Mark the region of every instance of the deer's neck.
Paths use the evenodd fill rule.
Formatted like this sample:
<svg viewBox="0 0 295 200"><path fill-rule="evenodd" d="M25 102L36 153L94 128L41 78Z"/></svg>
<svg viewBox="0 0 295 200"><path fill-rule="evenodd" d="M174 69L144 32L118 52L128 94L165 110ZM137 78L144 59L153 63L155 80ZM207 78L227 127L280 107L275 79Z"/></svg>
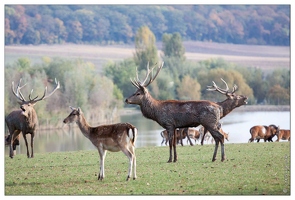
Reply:
<svg viewBox="0 0 295 200"><path fill-rule="evenodd" d="M27 120L28 128L35 128L38 123L38 120L36 112L33 108L32 111L31 109L28 113L24 114L25 118L26 122Z"/></svg>
<svg viewBox="0 0 295 200"><path fill-rule="evenodd" d="M147 94L146 95L143 100L141 105L140 106L143 116L149 119L156 121L156 113L159 111L160 107L160 101L153 98L151 95Z"/></svg>
<svg viewBox="0 0 295 200"><path fill-rule="evenodd" d="M226 100L222 102L218 102L217 104L221 106L221 115L222 113L221 118L223 118L224 117L232 111L235 107L233 103L230 99L226 99Z"/></svg>
<svg viewBox="0 0 295 200"><path fill-rule="evenodd" d="M81 131L85 137L89 139L90 137L90 132L91 128L87 121L86 120L84 116L85 115L81 115L81 119L78 121L77 122L78 125Z"/></svg>

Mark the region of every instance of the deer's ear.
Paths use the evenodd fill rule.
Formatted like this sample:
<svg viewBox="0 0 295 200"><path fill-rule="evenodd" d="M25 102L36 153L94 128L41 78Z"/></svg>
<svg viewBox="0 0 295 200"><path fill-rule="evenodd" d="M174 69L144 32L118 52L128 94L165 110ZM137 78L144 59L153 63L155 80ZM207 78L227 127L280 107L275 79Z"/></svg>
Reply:
<svg viewBox="0 0 295 200"><path fill-rule="evenodd" d="M81 108L79 107L78 106L77 110L80 115L82 112Z"/></svg>

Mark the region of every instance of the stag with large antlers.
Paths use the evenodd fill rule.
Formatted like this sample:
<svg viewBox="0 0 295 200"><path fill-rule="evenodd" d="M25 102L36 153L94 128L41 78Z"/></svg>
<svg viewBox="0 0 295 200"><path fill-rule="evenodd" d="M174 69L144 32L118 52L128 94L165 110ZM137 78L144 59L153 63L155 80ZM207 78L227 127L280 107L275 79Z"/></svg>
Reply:
<svg viewBox="0 0 295 200"><path fill-rule="evenodd" d="M38 123L38 119L34 106L37 102L45 99L51 96L60 86L59 81L58 83L55 79L56 85L51 94L47 94L47 86L45 89L43 96L39 99L37 95L35 98L32 98L33 89L29 95L29 100L27 101L21 93L21 89L27 84L20 86L21 82L21 78L15 91L14 86L14 82L12 82L12 92L17 98L21 102L17 102L20 104L20 110L16 110L11 112L5 119L10 135L8 143L10 144L10 156L12 159L14 155L13 150L13 144L15 139L19 136L20 132L22 132L23 137L25 141L27 152L27 158L34 157L33 144L35 131ZM29 154L28 143L26 138L26 134L31 134L31 155Z"/></svg>
<svg viewBox="0 0 295 200"><path fill-rule="evenodd" d="M150 70L147 64L147 72L144 81L140 81L137 74L137 79L131 80L131 83L137 88L136 92L125 100L126 103L131 104L136 104L140 106L143 116L147 118L155 121L169 132L169 158L168 162L172 162L172 146L174 153L174 162L177 162L176 141L176 137L174 137L174 131L176 128L195 127L202 125L211 133L215 141L215 148L212 161L215 161L219 143L221 144L221 161L225 161L224 136L219 132L220 125L219 120L235 108L246 104L247 97L240 95L236 95L233 93L237 90L237 86L235 86L233 91L224 90L220 89L213 81L213 86L209 86L209 90L215 90L229 97L221 104L227 105L226 108L214 102L204 100L196 101L161 100L157 100L152 97L147 90L147 86L153 82L159 73L163 66L163 62L158 68L154 77L152 73L154 67Z"/></svg>

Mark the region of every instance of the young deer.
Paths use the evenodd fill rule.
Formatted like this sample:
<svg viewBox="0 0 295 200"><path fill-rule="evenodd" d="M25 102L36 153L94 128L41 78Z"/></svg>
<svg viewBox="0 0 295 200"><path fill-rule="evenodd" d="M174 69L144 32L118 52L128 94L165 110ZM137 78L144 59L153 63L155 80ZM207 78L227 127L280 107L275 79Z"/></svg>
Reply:
<svg viewBox="0 0 295 200"><path fill-rule="evenodd" d="M60 86L59 82L55 80L56 84L55 88L50 94L46 95L47 91L47 86L45 89L44 94L39 100L37 95L33 100L31 97L33 90L31 90L29 97L29 101L26 101L20 90L26 85L20 86L21 80L20 78L16 91L14 89L14 82L12 82L12 91L15 96L20 100L19 105L20 103L20 110L16 110L11 112L5 119L5 121L9 130L10 135L7 137L10 148L10 157L13 158L14 154L13 150L15 149L15 140L20 138L18 137L21 131L25 141L27 152L27 158L34 157L33 146L34 137L36 128L38 124L38 120L36 112L34 106L37 102L45 99L51 96ZM30 156L28 147L28 143L26 138L26 134L31 134L31 156Z"/></svg>
<svg viewBox="0 0 295 200"><path fill-rule="evenodd" d="M144 117L154 120L161 126L169 132L169 158L168 162L172 162L172 145L174 152L174 162L177 162L176 141L176 137L174 137L174 130L177 128L196 127L200 125L204 126L206 130L209 130L213 137L216 143L212 161L215 161L219 143L221 143L221 161L225 161L224 144L224 136L219 132L218 127L220 126L219 119L223 117L236 107L247 104L247 97L240 95L235 95L234 93L238 86L234 86L234 90L231 92L220 89L213 81L214 86L209 86L209 90L215 90L222 93L226 93L228 98L224 103L229 107L226 109L222 106L214 102L204 100L202 101L189 101L167 100L157 100L152 97L147 90L147 86L153 82L162 68L163 66L163 62L158 68L154 78L151 72L154 71L149 69L149 65L147 65L147 72L143 81L140 81L137 73L137 79L131 80L131 83L137 88L136 92L125 100L126 103L139 105L142 113Z"/></svg>
<svg viewBox="0 0 295 200"><path fill-rule="evenodd" d="M129 161L129 169L127 178L127 182L130 179L133 165L133 177L134 181L137 178L136 173L136 164L135 147L135 143L137 136L137 131L136 127L128 123L120 123L108 125L103 125L95 127L91 127L87 122L81 109L77 108L70 107L72 110L68 117L63 120L64 123L69 123L76 122L84 136L89 139L92 143L98 150L100 158L100 171L98 176L98 180L102 180L105 176L104 171L104 162L106 155L106 151L116 152L121 151L128 157Z"/></svg>

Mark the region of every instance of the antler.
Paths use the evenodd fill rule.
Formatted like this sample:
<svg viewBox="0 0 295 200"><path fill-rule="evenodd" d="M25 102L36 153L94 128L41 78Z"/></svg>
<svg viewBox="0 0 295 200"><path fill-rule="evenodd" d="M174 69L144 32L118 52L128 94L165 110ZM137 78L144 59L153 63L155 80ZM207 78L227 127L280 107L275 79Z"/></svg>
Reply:
<svg viewBox="0 0 295 200"><path fill-rule="evenodd" d="M14 82L12 82L12 91L15 96L20 100L24 102L25 101L26 101L22 94L20 90L27 84L24 84L24 85L20 87L20 84L22 79L20 79L16 89L16 91L15 93L14 86Z"/></svg>
<svg viewBox="0 0 295 200"><path fill-rule="evenodd" d="M206 86L208 87L207 90L210 91L217 91L221 93L222 94L228 95L229 93L231 94L235 94L233 93L237 90L238 86L236 85L234 85L232 92L229 92L229 89L227 84L221 77L221 80L225 83L226 87L226 89L222 89L216 85L217 84L213 81L212 80L213 86Z"/></svg>
<svg viewBox="0 0 295 200"><path fill-rule="evenodd" d="M133 79L130 79L132 84L136 87L138 88L142 87L146 87L153 82L159 73L162 68L164 64L164 62L162 62L162 64L158 66L157 71L154 77L153 74L153 70L156 66L156 65L151 69L149 69L149 62L147 65L147 72L145 77L143 81L140 81L138 77L138 72L136 67L136 79L132 80ZM146 82L148 79L149 77L149 80L146 84Z"/></svg>
<svg viewBox="0 0 295 200"><path fill-rule="evenodd" d="M55 78L55 83L57 84L53 91L50 94L46 95L47 91L47 87L45 87L44 95L41 98L37 99L38 97L37 95L36 97L32 99L31 97L33 90L32 88L30 95L29 93L29 98L30 102L35 102L40 101L49 97L58 89L60 88L60 84ZM21 80L21 78L16 89L16 92L14 89L14 82L12 82L12 91L15 96L20 100L23 102L25 102L26 101L20 90L27 84L22 85L24 86L20 86Z"/></svg>
<svg viewBox="0 0 295 200"><path fill-rule="evenodd" d="M38 97L37 95L35 98L31 99L31 94L32 96L33 89L32 89L30 94L29 97L30 101L37 102L45 99L51 96L56 90L60 88L60 84L59 81L56 80L56 77L55 80L56 85L54 89L50 94L46 95L47 91L47 87L46 85L45 90L43 96L41 98L37 99Z"/></svg>

